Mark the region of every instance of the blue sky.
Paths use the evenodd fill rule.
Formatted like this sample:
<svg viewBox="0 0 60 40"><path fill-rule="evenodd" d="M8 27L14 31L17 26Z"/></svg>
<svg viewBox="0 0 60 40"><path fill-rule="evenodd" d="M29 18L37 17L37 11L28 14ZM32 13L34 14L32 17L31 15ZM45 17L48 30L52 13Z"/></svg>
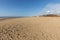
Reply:
<svg viewBox="0 0 60 40"><path fill-rule="evenodd" d="M57 8L57 11L59 9L60 10L59 8L57 8L58 6L60 7L60 2L59 2L60 0L0 0L0 16L34 16L34 15L40 15L40 14L43 14L45 11L51 11L54 8L55 11L55 8ZM51 9L48 9L51 8ZM54 8L54 7L56 7Z"/></svg>

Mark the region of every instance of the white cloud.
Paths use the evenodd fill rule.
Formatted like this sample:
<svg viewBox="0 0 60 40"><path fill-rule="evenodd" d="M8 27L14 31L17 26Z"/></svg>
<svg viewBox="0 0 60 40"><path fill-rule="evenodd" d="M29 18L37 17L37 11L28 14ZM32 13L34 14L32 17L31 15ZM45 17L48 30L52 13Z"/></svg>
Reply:
<svg viewBox="0 0 60 40"><path fill-rule="evenodd" d="M60 4L47 4L44 8L41 13L46 14L47 14L47 11L51 11L48 13L55 13L59 14L60 12Z"/></svg>

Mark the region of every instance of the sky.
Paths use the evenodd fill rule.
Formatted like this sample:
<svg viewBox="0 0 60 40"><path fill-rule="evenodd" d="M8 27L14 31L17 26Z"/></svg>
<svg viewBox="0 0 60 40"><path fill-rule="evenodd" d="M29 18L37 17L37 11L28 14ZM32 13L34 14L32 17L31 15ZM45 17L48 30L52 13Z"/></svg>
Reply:
<svg viewBox="0 0 60 40"><path fill-rule="evenodd" d="M56 12L54 13L60 13L60 0L0 0L0 16L32 16L44 14L50 13L54 12L52 13Z"/></svg>

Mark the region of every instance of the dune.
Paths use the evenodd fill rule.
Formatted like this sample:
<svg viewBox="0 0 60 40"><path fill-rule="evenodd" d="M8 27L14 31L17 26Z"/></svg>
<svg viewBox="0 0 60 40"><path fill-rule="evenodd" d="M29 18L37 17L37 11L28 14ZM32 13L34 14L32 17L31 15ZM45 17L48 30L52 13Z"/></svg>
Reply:
<svg viewBox="0 0 60 40"><path fill-rule="evenodd" d="M19 18L11 19L0 21L0 40L60 40L60 17L31 17L29 18Z"/></svg>

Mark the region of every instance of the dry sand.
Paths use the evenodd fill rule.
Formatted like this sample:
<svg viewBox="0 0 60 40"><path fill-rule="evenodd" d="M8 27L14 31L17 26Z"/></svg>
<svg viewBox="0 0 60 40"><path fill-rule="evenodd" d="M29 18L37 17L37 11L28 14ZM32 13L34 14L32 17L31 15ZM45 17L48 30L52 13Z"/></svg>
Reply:
<svg viewBox="0 0 60 40"><path fill-rule="evenodd" d="M32 17L30 18L19 18L6 20L0 21L0 40L60 40L60 17Z"/></svg>

